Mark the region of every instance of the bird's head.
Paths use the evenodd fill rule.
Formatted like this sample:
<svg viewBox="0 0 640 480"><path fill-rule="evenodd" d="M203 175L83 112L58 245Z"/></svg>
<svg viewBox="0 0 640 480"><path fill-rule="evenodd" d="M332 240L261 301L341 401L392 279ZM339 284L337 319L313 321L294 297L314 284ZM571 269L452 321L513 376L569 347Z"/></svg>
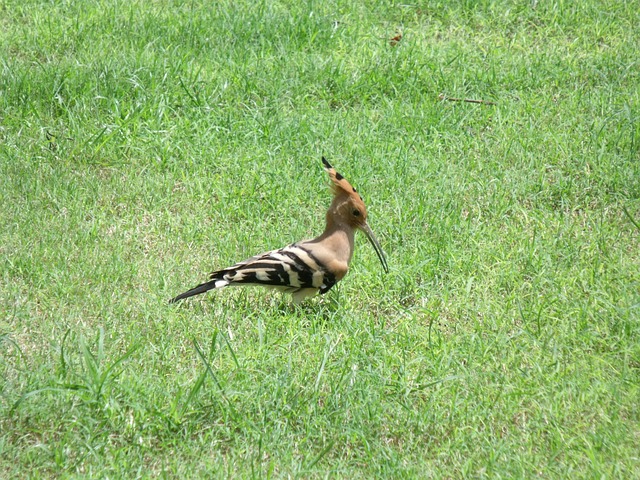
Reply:
<svg viewBox="0 0 640 480"><path fill-rule="evenodd" d="M367 209L361 196L353 186L322 157L322 161L327 172L332 182L332 190L334 194L334 199L327 215L329 221L342 223L363 231L373 246L386 273L388 273L388 268L385 256L383 251L373 232L367 222Z"/></svg>

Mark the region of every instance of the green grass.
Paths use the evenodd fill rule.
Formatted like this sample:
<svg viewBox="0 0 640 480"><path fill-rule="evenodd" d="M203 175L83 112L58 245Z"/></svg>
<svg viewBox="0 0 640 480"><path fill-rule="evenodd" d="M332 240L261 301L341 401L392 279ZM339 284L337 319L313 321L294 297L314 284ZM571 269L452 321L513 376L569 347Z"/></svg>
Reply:
<svg viewBox="0 0 640 480"><path fill-rule="evenodd" d="M291 2L113 1L48 2L4 0L0 8L0 477L183 478L203 477L638 478L640 474L640 12L634 2L616 1ZM385 276L372 249L361 235L349 275L328 294L295 309L282 295L261 289L228 289L169 306L166 300L203 280L210 270L321 232L330 196L322 154L364 194L373 228L387 253L391 272ZM495 106L438 100L440 95L495 101ZM393 48L388 41L400 30L404 38Z"/></svg>

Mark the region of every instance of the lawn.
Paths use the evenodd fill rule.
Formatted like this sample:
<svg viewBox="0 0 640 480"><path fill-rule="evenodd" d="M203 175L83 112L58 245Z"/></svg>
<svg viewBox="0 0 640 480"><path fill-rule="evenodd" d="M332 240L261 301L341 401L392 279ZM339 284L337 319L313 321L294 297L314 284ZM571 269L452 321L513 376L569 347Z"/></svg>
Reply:
<svg viewBox="0 0 640 480"><path fill-rule="evenodd" d="M0 0L0 477L9 478L284 478L639 478L640 469L640 8L623 0L548 1L274 2ZM385 275L372 247L359 234L349 274L328 293L295 307L286 296L261 288L224 289L169 306L168 299L205 280L209 271L322 232L331 193L320 159L323 155L358 189L367 204L371 226L387 255L391 273Z"/></svg>

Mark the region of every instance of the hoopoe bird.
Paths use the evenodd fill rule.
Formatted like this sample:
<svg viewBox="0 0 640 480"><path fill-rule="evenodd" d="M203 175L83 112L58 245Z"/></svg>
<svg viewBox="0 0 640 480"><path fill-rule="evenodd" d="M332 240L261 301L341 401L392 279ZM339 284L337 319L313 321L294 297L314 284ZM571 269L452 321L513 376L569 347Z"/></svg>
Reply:
<svg viewBox="0 0 640 480"><path fill-rule="evenodd" d="M215 289L238 285L260 285L274 288L292 294L295 304L318 293L325 294L340 280L347 274L349 264L354 252L354 236L356 230L362 230L373 246L385 272L389 271L384 252L367 222L367 211L363 200L354 187L322 157L322 162L332 182L333 200L326 214L326 226L324 232L316 238L295 243L280 249L271 251L255 256L224 269L211 273L208 281L197 286L171 299L171 303Z"/></svg>

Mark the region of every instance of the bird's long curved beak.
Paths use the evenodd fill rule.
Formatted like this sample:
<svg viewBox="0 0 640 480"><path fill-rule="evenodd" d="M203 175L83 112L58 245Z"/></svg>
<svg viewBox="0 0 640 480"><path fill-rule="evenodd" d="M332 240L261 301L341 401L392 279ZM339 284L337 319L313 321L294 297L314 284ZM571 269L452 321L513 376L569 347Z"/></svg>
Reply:
<svg viewBox="0 0 640 480"><path fill-rule="evenodd" d="M373 232L366 222L360 228L366 235L368 239L373 246L385 272L388 273L389 271L386 259L384 253Z"/></svg>

